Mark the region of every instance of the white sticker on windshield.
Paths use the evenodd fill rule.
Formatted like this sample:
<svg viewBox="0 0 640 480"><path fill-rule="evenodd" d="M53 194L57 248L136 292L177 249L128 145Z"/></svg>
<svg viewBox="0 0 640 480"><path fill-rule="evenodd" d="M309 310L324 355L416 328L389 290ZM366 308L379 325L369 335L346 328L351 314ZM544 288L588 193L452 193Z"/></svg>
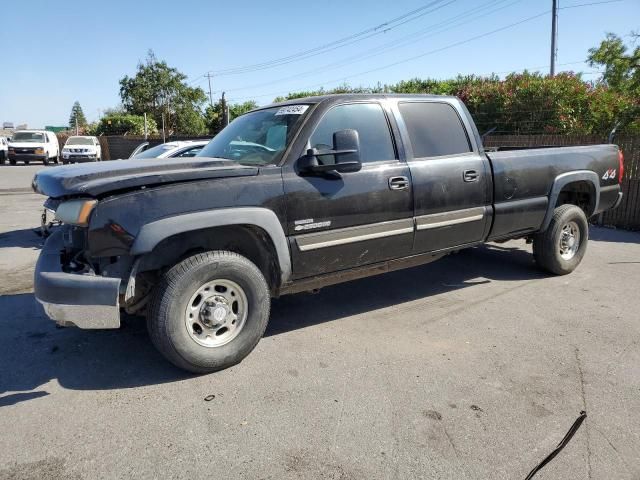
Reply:
<svg viewBox="0 0 640 480"><path fill-rule="evenodd" d="M308 109L309 105L290 105L288 106L282 107L276 112L275 116L284 115L300 115L304 113Z"/></svg>

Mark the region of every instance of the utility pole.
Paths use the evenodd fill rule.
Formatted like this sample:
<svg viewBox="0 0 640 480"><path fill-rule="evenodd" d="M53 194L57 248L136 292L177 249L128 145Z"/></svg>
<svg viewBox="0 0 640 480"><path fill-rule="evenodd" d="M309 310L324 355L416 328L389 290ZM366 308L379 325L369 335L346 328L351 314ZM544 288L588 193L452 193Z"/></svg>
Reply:
<svg viewBox="0 0 640 480"><path fill-rule="evenodd" d="M558 4L557 0L552 0L552 24L551 43L550 66L550 75L552 78L555 74L555 65L557 53L557 34L558 12Z"/></svg>
<svg viewBox="0 0 640 480"><path fill-rule="evenodd" d="M208 79L209 89L209 93L210 103L211 107L213 107L212 96L211 82L211 78L213 75L209 72L205 75Z"/></svg>
<svg viewBox="0 0 640 480"><path fill-rule="evenodd" d="M144 113L144 137L146 141L148 137L147 117L147 115L145 111Z"/></svg>
<svg viewBox="0 0 640 480"><path fill-rule="evenodd" d="M221 103L223 119L223 127L228 125L229 123L229 110L228 105L225 99L225 92L222 92Z"/></svg>

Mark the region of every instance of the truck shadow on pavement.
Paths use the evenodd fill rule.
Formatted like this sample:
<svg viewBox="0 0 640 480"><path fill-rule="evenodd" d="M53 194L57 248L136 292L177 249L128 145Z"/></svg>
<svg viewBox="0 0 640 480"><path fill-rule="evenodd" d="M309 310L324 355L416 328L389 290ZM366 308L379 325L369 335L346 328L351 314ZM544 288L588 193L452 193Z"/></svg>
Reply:
<svg viewBox="0 0 640 480"><path fill-rule="evenodd" d="M39 229L35 228L30 228L24 229L0 233L0 248L14 247L36 249L41 249L44 242L44 238L36 233Z"/></svg>
<svg viewBox="0 0 640 480"><path fill-rule="evenodd" d="M323 288L318 294L304 293L282 297L273 301L270 321L265 336L275 335L289 331L372 311L452 291L498 281L513 281L543 278L547 275L536 267L530 251L493 244L465 250L429 264Z"/></svg>
<svg viewBox="0 0 640 480"><path fill-rule="evenodd" d="M168 363L151 345L143 319L125 316L121 330L89 331L70 328L59 329L48 319L31 293L0 296L0 407L47 395L45 384L54 379L64 388L78 390L94 390L128 388L183 380L193 377ZM512 281L545 278L544 274L534 266L531 254L523 249L491 245L463 251L430 264L325 288L318 295L302 294L287 296L273 301L271 320L265 336L272 336L326 322L337 321L351 315L360 314L430 296L497 281Z"/></svg>

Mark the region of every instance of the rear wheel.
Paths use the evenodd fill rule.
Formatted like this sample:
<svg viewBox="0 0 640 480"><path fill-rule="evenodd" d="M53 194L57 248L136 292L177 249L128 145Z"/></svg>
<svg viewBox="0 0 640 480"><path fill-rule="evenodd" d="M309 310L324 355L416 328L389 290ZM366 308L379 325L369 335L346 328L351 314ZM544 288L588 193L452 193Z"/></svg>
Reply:
<svg viewBox="0 0 640 480"><path fill-rule="evenodd" d="M171 268L163 277L155 292L147 321L149 332L154 345L170 362L183 369L197 373L206 373L226 368L238 363L252 351L264 333L269 318L270 302L269 288L260 270L246 258L228 251L210 251L189 257Z"/></svg>
<svg viewBox="0 0 640 480"><path fill-rule="evenodd" d="M588 223L584 211L575 205L565 204L556 208L549 226L546 230L535 235L533 242L533 252L536 263L544 269L556 275L564 275L572 272L580 263L587 249L588 237Z"/></svg>

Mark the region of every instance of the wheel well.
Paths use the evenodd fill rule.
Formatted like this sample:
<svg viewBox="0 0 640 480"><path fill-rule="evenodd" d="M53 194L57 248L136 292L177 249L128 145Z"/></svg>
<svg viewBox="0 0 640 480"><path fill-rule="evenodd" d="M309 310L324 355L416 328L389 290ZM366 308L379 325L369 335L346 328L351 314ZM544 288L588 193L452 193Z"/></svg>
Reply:
<svg viewBox="0 0 640 480"><path fill-rule="evenodd" d="M279 285L281 272L278 264L276 251L271 239L263 229L250 225L234 225L217 227L179 233L162 240L151 252L144 255L140 263L139 272L161 271L170 267L195 253L212 250L221 250L232 251L246 257L260 269L273 292Z"/></svg>
<svg viewBox="0 0 640 480"><path fill-rule="evenodd" d="M572 204L581 208L589 218L594 212L596 207L596 193L594 185L588 181L576 181L566 184L561 190L554 208L558 207L565 204Z"/></svg>

